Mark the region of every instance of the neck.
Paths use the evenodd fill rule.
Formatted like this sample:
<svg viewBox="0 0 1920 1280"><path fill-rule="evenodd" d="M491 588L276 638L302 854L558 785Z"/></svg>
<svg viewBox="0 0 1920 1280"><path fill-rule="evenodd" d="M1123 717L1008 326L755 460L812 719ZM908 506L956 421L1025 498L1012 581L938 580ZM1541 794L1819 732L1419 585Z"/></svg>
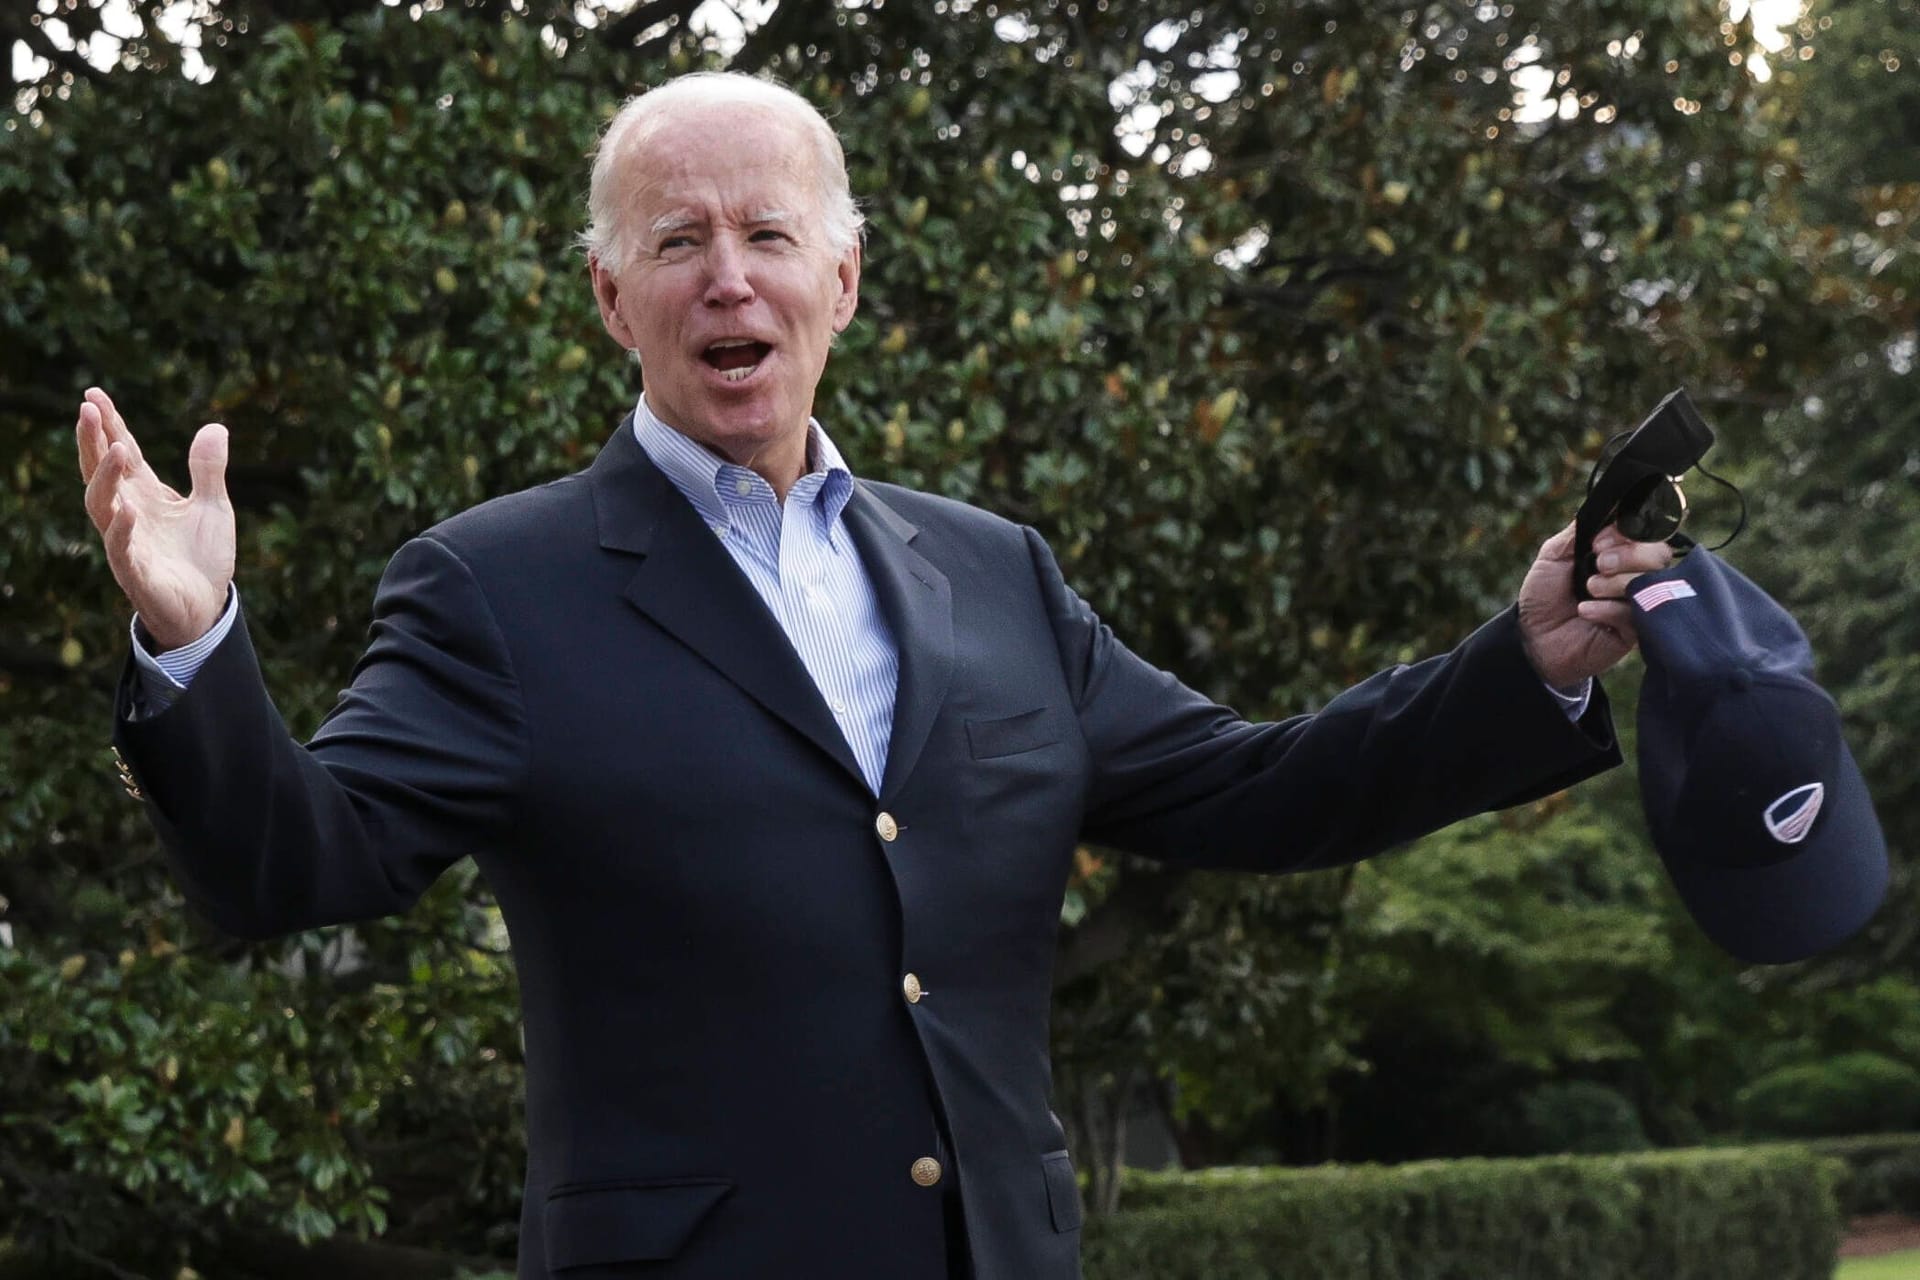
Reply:
<svg viewBox="0 0 1920 1280"><path fill-rule="evenodd" d="M745 446L729 448L719 442L703 439L699 435L681 428L660 415L650 402L646 407L657 422L700 446L710 454L753 471L765 480L782 503L799 478L810 470L818 460L812 457L812 434L810 420L803 421L797 430L750 448Z"/></svg>
<svg viewBox="0 0 1920 1280"><path fill-rule="evenodd" d="M770 442L755 453L745 457L722 454L738 465L746 467L762 477L773 490L778 501L783 503L789 491L811 467L810 430L804 427L797 436Z"/></svg>

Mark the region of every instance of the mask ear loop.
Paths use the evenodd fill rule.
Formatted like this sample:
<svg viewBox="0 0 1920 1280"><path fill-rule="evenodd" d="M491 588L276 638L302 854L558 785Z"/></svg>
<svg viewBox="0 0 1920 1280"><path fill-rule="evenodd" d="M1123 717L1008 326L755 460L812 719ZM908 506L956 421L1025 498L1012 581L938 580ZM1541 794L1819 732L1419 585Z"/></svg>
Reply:
<svg viewBox="0 0 1920 1280"><path fill-rule="evenodd" d="M1734 529L1719 543L1707 549L1716 552L1730 544L1743 531L1748 513L1747 505L1744 496L1738 488L1723 478L1709 471L1702 465L1696 462L1695 467L1700 473L1734 494L1740 505L1740 513ZM1693 543L1689 538L1689 550Z"/></svg>

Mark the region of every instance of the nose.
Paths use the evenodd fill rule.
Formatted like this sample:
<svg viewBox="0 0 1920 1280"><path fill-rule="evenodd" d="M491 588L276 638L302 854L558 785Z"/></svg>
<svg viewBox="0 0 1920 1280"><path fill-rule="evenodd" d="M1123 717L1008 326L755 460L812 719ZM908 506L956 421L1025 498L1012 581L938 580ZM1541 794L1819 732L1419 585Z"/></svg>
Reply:
<svg viewBox="0 0 1920 1280"><path fill-rule="evenodd" d="M746 257L741 247L728 236L716 236L711 243L708 256L708 276L704 302L711 307L735 306L753 300L754 291L746 270Z"/></svg>

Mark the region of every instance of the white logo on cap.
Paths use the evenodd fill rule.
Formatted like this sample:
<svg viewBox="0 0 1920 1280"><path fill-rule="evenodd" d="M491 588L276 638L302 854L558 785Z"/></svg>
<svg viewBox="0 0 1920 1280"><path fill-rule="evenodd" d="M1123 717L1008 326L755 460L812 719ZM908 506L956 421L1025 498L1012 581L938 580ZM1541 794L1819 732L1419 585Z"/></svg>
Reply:
<svg viewBox="0 0 1920 1280"><path fill-rule="evenodd" d="M1644 612L1649 612L1670 601L1694 597L1698 594L1685 580L1673 579L1652 585L1634 593L1634 599Z"/></svg>
<svg viewBox="0 0 1920 1280"><path fill-rule="evenodd" d="M1796 844L1805 839L1821 809L1824 797L1824 784L1816 782L1793 789L1772 802L1765 811L1764 820L1771 835L1781 843Z"/></svg>

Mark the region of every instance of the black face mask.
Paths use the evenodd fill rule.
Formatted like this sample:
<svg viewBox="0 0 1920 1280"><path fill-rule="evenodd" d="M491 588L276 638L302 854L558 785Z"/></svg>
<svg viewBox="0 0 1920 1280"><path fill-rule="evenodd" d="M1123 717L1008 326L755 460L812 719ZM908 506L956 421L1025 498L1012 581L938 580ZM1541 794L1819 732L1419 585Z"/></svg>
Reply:
<svg viewBox="0 0 1920 1280"><path fill-rule="evenodd" d="M1725 546L1743 529L1746 516L1745 500L1736 487L1699 464L1715 438L1682 389L1668 395L1642 425L1608 440L1588 480L1586 496L1576 517L1574 592L1577 599L1587 599L1586 580L1598 571L1591 540L1612 523L1627 537L1638 542L1664 541L1683 554L1696 544L1682 529L1688 513L1681 477L1691 468L1733 492L1740 505L1740 515L1733 532L1713 549Z"/></svg>

